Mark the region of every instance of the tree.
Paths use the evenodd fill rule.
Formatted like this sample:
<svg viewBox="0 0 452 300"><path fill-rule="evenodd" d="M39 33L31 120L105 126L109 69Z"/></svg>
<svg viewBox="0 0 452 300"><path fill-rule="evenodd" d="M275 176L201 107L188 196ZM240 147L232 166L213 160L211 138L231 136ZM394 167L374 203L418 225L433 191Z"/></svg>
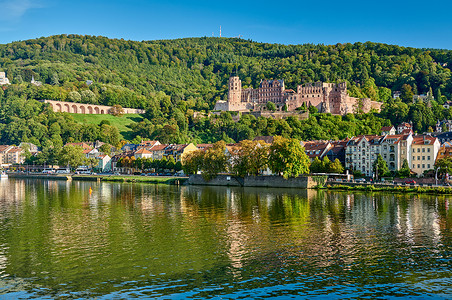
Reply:
<svg viewBox="0 0 452 300"><path fill-rule="evenodd" d="M225 149L226 145L224 141L220 141L215 143L214 143L212 147L207 149L205 152L202 167L202 174L204 179L208 180L212 179L217 176L221 172L225 172L226 170L227 158L225 153Z"/></svg>
<svg viewBox="0 0 452 300"><path fill-rule="evenodd" d="M81 102L81 98L82 100L80 93L76 91L72 91L68 93L68 97L67 100L74 102Z"/></svg>
<svg viewBox="0 0 452 300"><path fill-rule="evenodd" d="M82 147L71 145L65 145L61 151L59 158L59 163L62 165L68 165L74 168L78 167L78 166L86 164L87 160L83 152L83 151Z"/></svg>
<svg viewBox="0 0 452 300"><path fill-rule="evenodd" d="M274 111L276 111L277 107L276 106L273 102L269 101L270 102L267 102L266 106L267 110Z"/></svg>
<svg viewBox="0 0 452 300"><path fill-rule="evenodd" d="M111 154L111 150L112 146L106 143L104 144L101 146L100 146L99 150L103 153L109 155Z"/></svg>
<svg viewBox="0 0 452 300"><path fill-rule="evenodd" d="M435 169L438 169L438 173L441 174L445 175L446 174L452 174L452 157L446 157L438 160L437 161L435 164Z"/></svg>
<svg viewBox="0 0 452 300"><path fill-rule="evenodd" d="M97 104L98 104L97 97L91 90L84 90L80 92L81 100L82 103Z"/></svg>
<svg viewBox="0 0 452 300"><path fill-rule="evenodd" d="M51 80L51 85L59 85L60 81L59 83L59 78L57 73L53 73Z"/></svg>
<svg viewBox="0 0 452 300"><path fill-rule="evenodd" d="M317 157L315 157L310 166L310 169L311 173L321 173L325 172L322 161Z"/></svg>
<svg viewBox="0 0 452 300"><path fill-rule="evenodd" d="M122 106L118 104L116 104L111 108L110 113L114 116L122 116L124 114L124 110Z"/></svg>
<svg viewBox="0 0 452 300"><path fill-rule="evenodd" d="M330 172L330 168L331 162L329 158L325 155L322 160L322 166L323 172Z"/></svg>
<svg viewBox="0 0 452 300"><path fill-rule="evenodd" d="M407 84L405 84L402 86L401 93L400 97L404 103L410 103L414 100L413 99L414 94L411 86Z"/></svg>
<svg viewBox="0 0 452 300"><path fill-rule="evenodd" d="M333 173L337 173L342 174L344 172L344 168L339 160L339 159L336 158L333 163L332 161L329 167L329 172Z"/></svg>
<svg viewBox="0 0 452 300"><path fill-rule="evenodd" d="M238 149L231 159L233 159L232 163L232 171L236 174L240 176L253 175L258 175L262 170L266 169L268 161L268 155L269 145L265 143L256 141L244 140L239 143Z"/></svg>
<svg viewBox="0 0 452 300"><path fill-rule="evenodd" d="M397 176L401 178L405 178L410 176L411 171L409 167L408 161L405 159L404 158L402 165L402 167L398 170L397 175Z"/></svg>
<svg viewBox="0 0 452 300"><path fill-rule="evenodd" d="M316 107L312 105L310 106L309 106L308 110L310 114L314 114L318 113L318 111L317 107Z"/></svg>
<svg viewBox="0 0 452 300"><path fill-rule="evenodd" d="M197 174L202 169L204 157L204 151L200 150L196 150L188 153L189 154L184 155L183 163L182 167L184 171L184 173L189 175L192 174Z"/></svg>
<svg viewBox="0 0 452 300"><path fill-rule="evenodd" d="M389 172L389 170L386 161L382 158L381 154L378 154L376 159L373 164L373 170L377 177L375 178L382 178L385 174Z"/></svg>
<svg viewBox="0 0 452 300"><path fill-rule="evenodd" d="M270 147L269 162L269 166L272 172L282 175L286 179L289 177L297 177L301 174L305 174L309 173L309 169L310 161L308 156L306 155L305 150L297 139L292 139L275 136L273 143Z"/></svg>
<svg viewBox="0 0 452 300"><path fill-rule="evenodd" d="M174 170L176 162L175 161L174 157L171 155L170 155L167 160L166 168L172 170Z"/></svg>

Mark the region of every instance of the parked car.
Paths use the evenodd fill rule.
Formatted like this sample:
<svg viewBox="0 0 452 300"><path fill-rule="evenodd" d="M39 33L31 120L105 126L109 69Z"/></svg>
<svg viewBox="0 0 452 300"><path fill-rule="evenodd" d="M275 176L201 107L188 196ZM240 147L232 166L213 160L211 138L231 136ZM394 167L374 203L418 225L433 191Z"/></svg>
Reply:
<svg viewBox="0 0 452 300"><path fill-rule="evenodd" d="M416 181L414 180L407 180L403 182L406 184L416 184Z"/></svg>
<svg viewBox="0 0 452 300"><path fill-rule="evenodd" d="M359 179L355 179L355 182L366 182L366 179L362 178L357 178Z"/></svg>
<svg viewBox="0 0 452 300"><path fill-rule="evenodd" d="M43 169L42 173L45 174L53 174L55 173L55 169L51 168L47 168Z"/></svg>
<svg viewBox="0 0 452 300"><path fill-rule="evenodd" d="M57 169L55 173L58 174L68 174L70 173L70 169Z"/></svg>

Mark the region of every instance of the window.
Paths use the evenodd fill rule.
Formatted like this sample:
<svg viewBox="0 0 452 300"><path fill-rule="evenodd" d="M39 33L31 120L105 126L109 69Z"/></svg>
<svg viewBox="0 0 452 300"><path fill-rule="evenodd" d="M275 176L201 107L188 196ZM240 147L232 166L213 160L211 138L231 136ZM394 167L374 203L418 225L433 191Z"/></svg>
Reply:
<svg viewBox="0 0 452 300"><path fill-rule="evenodd" d="M427 156L427 160L430 160L430 156Z"/></svg>
<svg viewBox="0 0 452 300"><path fill-rule="evenodd" d="M420 160L420 156L417 156L417 160Z"/></svg>
<svg viewBox="0 0 452 300"><path fill-rule="evenodd" d="M425 164L422 164L422 168L425 168Z"/></svg>
<svg viewBox="0 0 452 300"><path fill-rule="evenodd" d="M425 148L422 148L422 152L425 152Z"/></svg>
<svg viewBox="0 0 452 300"><path fill-rule="evenodd" d="M413 168L415 168L416 167L414 163L413 164Z"/></svg>
<svg viewBox="0 0 452 300"><path fill-rule="evenodd" d="M425 160L425 156L422 156L422 160Z"/></svg>
<svg viewBox="0 0 452 300"><path fill-rule="evenodd" d="M430 164L427 164L427 168L430 169Z"/></svg>
<svg viewBox="0 0 452 300"><path fill-rule="evenodd" d="M430 153L430 148L428 148L427 151L428 152Z"/></svg>
<svg viewBox="0 0 452 300"><path fill-rule="evenodd" d="M418 154L420 152L420 148L418 148L417 150Z"/></svg>
<svg viewBox="0 0 452 300"><path fill-rule="evenodd" d="M415 156L413 156L413 160L415 160Z"/></svg>

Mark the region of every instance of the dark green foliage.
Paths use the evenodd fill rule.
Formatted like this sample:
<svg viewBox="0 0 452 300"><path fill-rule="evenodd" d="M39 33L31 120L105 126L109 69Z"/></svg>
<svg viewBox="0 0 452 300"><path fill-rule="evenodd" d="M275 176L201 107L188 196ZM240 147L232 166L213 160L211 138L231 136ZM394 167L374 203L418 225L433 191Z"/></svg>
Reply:
<svg viewBox="0 0 452 300"><path fill-rule="evenodd" d="M368 42L351 44L321 45L283 45L259 43L241 39L199 38L137 42L90 36L61 35L0 45L0 70L5 71L13 84L0 92L0 142L11 144L29 141L40 145L44 139L53 138L61 142L99 139L112 144L117 144L119 137L115 130L102 124L99 128L77 123L68 115L54 114L33 99L52 99L146 109L146 120L134 125L135 137L159 139L163 142L180 143L191 141L198 142L214 142L222 139L229 142L251 139L258 135L281 135L305 140L342 138L353 135L379 133L381 126L389 125L388 119L395 125L403 121L413 120L415 130L422 131L435 124L437 119L450 118L452 114L437 104L451 98L452 90L451 75L448 66L452 66L452 51L416 49ZM230 114L210 117L195 117L194 112L208 112L218 100L227 98L227 82L234 69L245 86L257 87L262 79L284 79L286 88L295 89L298 84L317 81L333 82L346 81L350 95L358 97L368 97L385 103L382 113L377 117L371 114L341 117L317 114L315 107L310 107L311 118L302 122L295 119L277 120L246 116L236 123ZM440 100L426 103L411 103L411 93L428 93L431 89ZM403 91L404 102L391 99L391 91ZM28 84L33 77L44 84L40 87ZM50 128L56 122L61 132L55 134Z"/></svg>

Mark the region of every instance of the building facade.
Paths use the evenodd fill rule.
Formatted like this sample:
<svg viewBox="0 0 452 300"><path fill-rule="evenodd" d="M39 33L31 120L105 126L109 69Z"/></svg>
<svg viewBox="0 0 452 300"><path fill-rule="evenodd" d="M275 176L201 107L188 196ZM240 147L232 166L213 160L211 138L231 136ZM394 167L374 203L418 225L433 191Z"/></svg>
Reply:
<svg viewBox="0 0 452 300"><path fill-rule="evenodd" d="M413 137L412 147L412 151L411 170L421 176L425 171L433 169L441 145L439 141L436 137L434 137L427 135L422 135Z"/></svg>
<svg viewBox="0 0 452 300"><path fill-rule="evenodd" d="M0 85L8 85L10 84L9 80L6 76L6 73L4 72L0 72Z"/></svg>
<svg viewBox="0 0 452 300"><path fill-rule="evenodd" d="M243 89L240 77L234 76L229 78L228 89L228 101L218 101L214 110L231 111L247 111L251 110L258 111L265 109L268 102L273 102L280 111L285 107L289 111L293 111L304 104L306 107L315 106L320 112L331 113L337 115L344 115L348 113L354 113L359 111L368 112L372 109L380 111L382 103L372 101L368 98L361 99L352 97L348 94L346 83L330 83L316 82L298 86L296 91L289 89L285 89L285 85L283 80L262 80L258 89L249 88Z"/></svg>

